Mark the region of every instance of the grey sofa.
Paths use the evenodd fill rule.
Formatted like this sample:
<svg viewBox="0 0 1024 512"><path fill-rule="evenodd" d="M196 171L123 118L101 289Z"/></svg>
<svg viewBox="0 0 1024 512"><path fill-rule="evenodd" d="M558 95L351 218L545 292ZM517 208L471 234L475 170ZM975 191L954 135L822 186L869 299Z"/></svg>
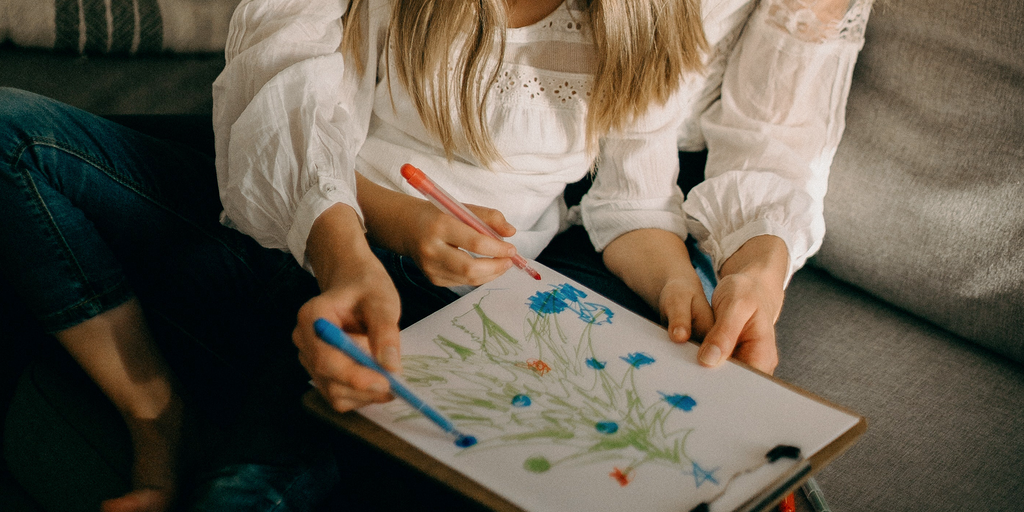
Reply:
<svg viewBox="0 0 1024 512"><path fill-rule="evenodd" d="M849 98L846 133L834 162L826 205L827 234L821 251L792 281L777 329L781 361L775 375L867 416L870 427L859 443L819 473L818 480L835 511L1005 511L1024 510L1024 5L1018 0L877 0ZM0 504L47 511L94 510L96 502L126 488L128 456L115 414L67 360L49 351L26 348L49 343L35 334L8 294L0 294L0 336L34 340L30 343L3 341L6 422L4 452L10 478L0 488ZM101 114L208 114L209 86L223 62L218 56L144 58L77 58L0 47L0 84L31 89ZM351 448L365 458L363 477L353 488L371 496L355 499L353 509L419 508L398 495L382 500L373 479L389 479L383 489L435 494L446 508L470 507L468 503L361 446Z"/></svg>

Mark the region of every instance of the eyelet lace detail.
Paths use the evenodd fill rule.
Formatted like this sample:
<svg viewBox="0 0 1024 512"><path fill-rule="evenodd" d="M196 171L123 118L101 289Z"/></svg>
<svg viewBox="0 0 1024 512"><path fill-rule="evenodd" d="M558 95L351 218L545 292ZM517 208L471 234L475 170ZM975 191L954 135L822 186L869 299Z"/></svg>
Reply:
<svg viewBox="0 0 1024 512"><path fill-rule="evenodd" d="M863 39L872 0L857 0L843 13L838 11L832 0L767 0L762 11L767 22L788 32L795 37L808 42L822 42L828 40L857 41Z"/></svg>
<svg viewBox="0 0 1024 512"><path fill-rule="evenodd" d="M494 93L504 102L543 102L548 105L560 106L566 108L574 108L586 103L592 93L592 78L568 78L561 74L557 75L549 74L541 70L525 66L511 66L505 65L501 71L494 85Z"/></svg>
<svg viewBox="0 0 1024 512"><path fill-rule="evenodd" d="M867 24L870 12L873 4L873 0L857 0L850 8L837 28L838 32L838 39L846 41L860 41L864 39Z"/></svg>
<svg viewBox="0 0 1024 512"><path fill-rule="evenodd" d="M536 26L537 29L548 30L556 30L564 32L575 33L581 32L583 27L581 22L573 19L567 15L568 16L560 16L542 22Z"/></svg>

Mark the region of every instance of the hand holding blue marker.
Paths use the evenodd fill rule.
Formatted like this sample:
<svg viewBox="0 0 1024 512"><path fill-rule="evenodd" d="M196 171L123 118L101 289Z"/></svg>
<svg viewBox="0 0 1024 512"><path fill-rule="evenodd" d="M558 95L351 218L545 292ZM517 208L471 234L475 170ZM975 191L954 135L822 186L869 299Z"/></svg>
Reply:
<svg viewBox="0 0 1024 512"><path fill-rule="evenodd" d="M389 382L393 393L407 402L448 433L455 437L455 445L465 448L474 445L477 441L473 436L464 434L457 430L453 423L432 407L418 397L390 373L382 367L368 354L364 351L342 330L325 319L321 318L314 322L314 329L317 335L325 342L337 348L361 365L382 374Z"/></svg>

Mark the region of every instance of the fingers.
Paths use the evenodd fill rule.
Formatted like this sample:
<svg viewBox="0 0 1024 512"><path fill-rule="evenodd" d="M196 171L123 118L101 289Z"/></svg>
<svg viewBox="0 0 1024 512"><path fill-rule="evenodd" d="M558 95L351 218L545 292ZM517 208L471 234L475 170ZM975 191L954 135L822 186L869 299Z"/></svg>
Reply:
<svg viewBox="0 0 1024 512"><path fill-rule="evenodd" d="M471 205L466 206L479 218L492 228L502 237L509 237L514 235L516 231L515 227L506 220L501 212L497 210L480 206Z"/></svg>
<svg viewBox="0 0 1024 512"><path fill-rule="evenodd" d="M683 293L665 293L660 307L663 320L667 325L671 340L678 343L690 340L703 338L714 322L714 315L699 286L696 290L688 289Z"/></svg>
<svg viewBox="0 0 1024 512"><path fill-rule="evenodd" d="M701 293L693 297L693 308L692 306L693 326L692 331L689 339L700 340L705 338L714 324L715 320L714 314L712 309L702 291Z"/></svg>
<svg viewBox="0 0 1024 512"><path fill-rule="evenodd" d="M745 327L750 315L745 315L738 308L721 308L716 311L716 322L706 335L698 352L698 360L703 366L716 367L732 354Z"/></svg>
<svg viewBox="0 0 1024 512"><path fill-rule="evenodd" d="M354 278L339 288L328 288L305 304L299 311L292 339L299 350L299 360L309 374L314 385L335 410L342 412L371 403L389 401L391 397L387 380L380 374L358 364L340 351L321 340L315 333L313 325L316 319L323 318L345 329L357 344L375 356L387 369L400 369L398 318L400 314L400 305L397 293L384 275L364 281ZM374 267L365 270L370 273Z"/></svg>
<svg viewBox="0 0 1024 512"><path fill-rule="evenodd" d="M299 360L310 376L314 386L334 409L340 412L345 412L367 404L385 402L391 399L387 380L381 375L356 363L338 350L317 338L313 340L307 338L306 330L297 325L294 336L296 345L300 347ZM365 336L354 336L352 338L365 347ZM310 327L309 333L315 337Z"/></svg>
<svg viewBox="0 0 1024 512"><path fill-rule="evenodd" d="M701 339L713 324L714 318L712 310L705 297L701 284L694 274L688 278L672 279L664 285L659 297L659 308L663 324L666 324L672 341L680 343L693 339Z"/></svg>
<svg viewBox="0 0 1024 512"><path fill-rule="evenodd" d="M744 362L766 373L772 373L779 362L775 341L773 316L767 312L753 295L732 294L727 284L724 288L720 285L713 300L715 323L708 332L698 352L698 360L703 366L714 367L719 365L731 355Z"/></svg>
<svg viewBox="0 0 1024 512"><path fill-rule="evenodd" d="M517 254L515 247L509 243L481 233L451 216L434 210L432 219L424 225L424 231L413 243L409 253L426 276L437 286L470 285L477 286L490 281L501 275L512 266L511 257ZM503 215L496 210L472 206L472 210L501 236L509 236L515 233L515 229L505 221Z"/></svg>
<svg viewBox="0 0 1024 512"><path fill-rule="evenodd" d="M511 258L477 258L458 248L447 244L439 245L430 250L426 250L414 255L413 258L417 265L435 286L448 286L467 285L478 286L484 284L500 276L512 266Z"/></svg>
<svg viewBox="0 0 1024 512"><path fill-rule="evenodd" d="M777 366L779 362L777 347L775 340L774 329L771 329L766 332L762 332L756 343L750 342L740 344L734 353L736 358L768 374L772 374Z"/></svg>
<svg viewBox="0 0 1024 512"><path fill-rule="evenodd" d="M378 362L388 371L394 373L401 373L400 339L398 323L381 320L379 316L374 316L367 320L367 334L372 354Z"/></svg>

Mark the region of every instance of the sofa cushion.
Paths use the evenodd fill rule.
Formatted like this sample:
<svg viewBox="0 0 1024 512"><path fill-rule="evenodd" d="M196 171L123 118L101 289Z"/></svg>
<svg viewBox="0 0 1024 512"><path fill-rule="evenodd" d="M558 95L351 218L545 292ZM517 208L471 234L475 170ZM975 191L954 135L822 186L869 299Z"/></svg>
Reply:
<svg viewBox="0 0 1024 512"><path fill-rule="evenodd" d="M224 54L161 55L143 58L123 56L100 56L81 58L75 55L39 50L16 48L8 43L0 45L0 86L12 87L34 92L100 115L165 114L206 114L208 122L212 111L212 83L224 66Z"/></svg>
<svg viewBox="0 0 1024 512"><path fill-rule="evenodd" d="M833 164L825 206L827 232L822 248L812 264L889 302L925 318L942 327L1014 359L1024 362L1024 58L1024 4L1018 0L951 0L943 3L924 0L877 0L868 28L866 44L858 62L848 105L846 132Z"/></svg>
<svg viewBox="0 0 1024 512"><path fill-rule="evenodd" d="M818 478L828 502L836 511L1020 511L1024 488L1021 470L1024 454L1024 367L879 301L814 269L804 269L794 276L777 328L780 363L775 375L867 417L868 430L852 448L823 469Z"/></svg>
<svg viewBox="0 0 1024 512"><path fill-rule="evenodd" d="M83 53L144 54L166 51L179 52L218 52L223 50L229 21L237 0L5 0L0 3L0 42L10 39L19 46L54 49Z"/></svg>

